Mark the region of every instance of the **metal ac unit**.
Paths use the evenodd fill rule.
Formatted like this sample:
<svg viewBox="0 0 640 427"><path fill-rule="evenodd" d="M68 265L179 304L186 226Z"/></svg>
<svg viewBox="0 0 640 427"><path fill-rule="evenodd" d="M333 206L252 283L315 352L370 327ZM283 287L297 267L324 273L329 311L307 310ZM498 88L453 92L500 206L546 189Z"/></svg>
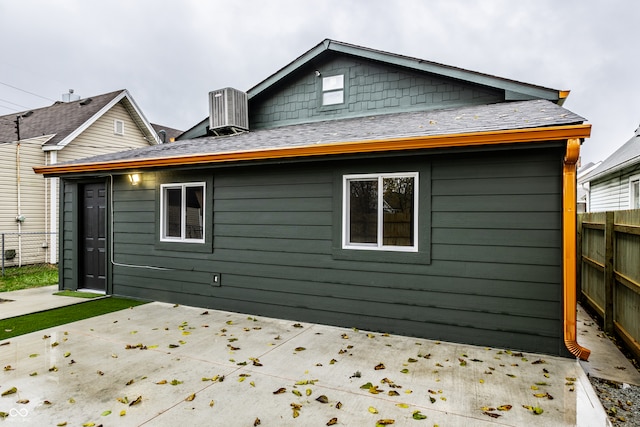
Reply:
<svg viewBox="0 0 640 427"><path fill-rule="evenodd" d="M209 96L210 111L209 118L209 127L211 131L236 130L243 130L245 131L249 129L248 114L248 97L246 93L232 88L225 88L220 90L210 91Z"/></svg>

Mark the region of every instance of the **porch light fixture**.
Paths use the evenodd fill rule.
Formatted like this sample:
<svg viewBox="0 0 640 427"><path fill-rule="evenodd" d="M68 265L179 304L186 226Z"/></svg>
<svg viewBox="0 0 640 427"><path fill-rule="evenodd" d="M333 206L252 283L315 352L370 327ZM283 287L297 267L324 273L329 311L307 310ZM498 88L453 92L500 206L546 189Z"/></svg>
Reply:
<svg viewBox="0 0 640 427"><path fill-rule="evenodd" d="M128 175L131 185L137 185L141 182L141 178L140 174L136 173L132 174L130 174Z"/></svg>

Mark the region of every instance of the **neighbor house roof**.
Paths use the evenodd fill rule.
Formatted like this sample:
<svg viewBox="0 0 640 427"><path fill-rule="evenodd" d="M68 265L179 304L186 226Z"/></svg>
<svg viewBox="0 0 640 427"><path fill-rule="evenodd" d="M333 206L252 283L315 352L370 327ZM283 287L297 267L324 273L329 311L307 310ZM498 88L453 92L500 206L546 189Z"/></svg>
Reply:
<svg viewBox="0 0 640 427"><path fill-rule="evenodd" d="M55 165L36 168L36 172L48 175L60 175L68 173L107 170L202 164L211 163L330 155L354 153L394 151L445 147L558 140L589 137L590 125L582 124L585 119L549 101L543 100L533 100L449 109L391 114L308 123L254 131L229 136L207 137L92 157Z"/></svg>
<svg viewBox="0 0 640 427"><path fill-rule="evenodd" d="M126 89L109 93L94 96L71 102L57 102L50 106L16 113L0 117L0 142L11 142L17 140L16 120L19 120L20 139L27 139L47 135L52 136L43 146L43 150L60 150L86 129L119 102L127 109L136 123L150 143L154 144L158 143L157 135Z"/></svg>
<svg viewBox="0 0 640 427"><path fill-rule="evenodd" d="M177 137L183 133L183 131L165 126L153 123L150 124L159 136L161 141L162 142L171 142L175 141ZM167 137L163 141L161 134L163 131Z"/></svg>
<svg viewBox="0 0 640 427"><path fill-rule="evenodd" d="M600 163L598 167L579 179L580 182L588 182L619 171L627 167L640 163L640 127L631 139L630 139L610 156Z"/></svg>

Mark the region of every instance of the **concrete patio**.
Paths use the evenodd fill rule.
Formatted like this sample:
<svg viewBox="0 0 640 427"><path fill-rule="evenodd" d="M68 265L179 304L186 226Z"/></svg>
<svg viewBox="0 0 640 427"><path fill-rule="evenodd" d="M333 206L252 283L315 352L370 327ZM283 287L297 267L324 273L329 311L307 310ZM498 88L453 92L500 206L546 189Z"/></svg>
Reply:
<svg viewBox="0 0 640 427"><path fill-rule="evenodd" d="M486 426L607 426L607 418L581 366L574 360L535 354L520 354L499 349L456 344L304 323L158 303L152 303L0 342L0 394L16 388L16 392L0 397L0 411L6 413L5 424L72 425L164 426L184 424L234 426L322 426L326 425L375 426L379 420L393 420L395 425ZM536 416L531 408L544 410Z"/></svg>

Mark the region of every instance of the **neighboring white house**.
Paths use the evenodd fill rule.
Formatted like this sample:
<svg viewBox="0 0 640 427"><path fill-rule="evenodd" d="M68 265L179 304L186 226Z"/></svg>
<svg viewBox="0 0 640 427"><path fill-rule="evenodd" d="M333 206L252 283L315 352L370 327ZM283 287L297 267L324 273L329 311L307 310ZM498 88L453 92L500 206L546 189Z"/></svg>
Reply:
<svg viewBox="0 0 640 427"><path fill-rule="evenodd" d="M635 209L640 209L640 126L635 132L632 138L610 156L593 169L578 178L578 188L586 191L586 212L592 212Z"/></svg>
<svg viewBox="0 0 640 427"><path fill-rule="evenodd" d="M158 144L162 141L126 89L69 102L57 102L47 107L0 116L0 233L27 233L56 232L58 228L58 178L45 178L34 173L33 167L59 163L80 158ZM4 250L5 265L15 265L34 262L57 263L57 238L55 234L38 236L37 244L26 247L27 234L18 239L16 234L11 234L12 239L6 239Z"/></svg>

